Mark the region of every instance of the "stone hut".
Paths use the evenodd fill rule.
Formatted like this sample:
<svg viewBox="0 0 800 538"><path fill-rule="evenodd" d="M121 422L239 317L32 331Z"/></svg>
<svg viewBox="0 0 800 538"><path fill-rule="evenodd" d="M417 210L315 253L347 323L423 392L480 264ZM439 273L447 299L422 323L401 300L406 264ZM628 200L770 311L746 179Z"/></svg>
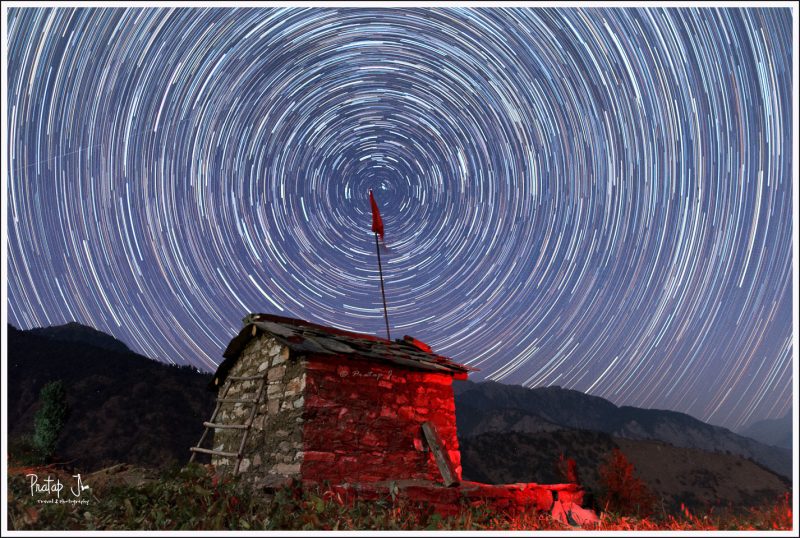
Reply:
<svg viewBox="0 0 800 538"><path fill-rule="evenodd" d="M237 474L255 489L274 488L294 480L304 485L325 483L345 499L374 500L390 496L425 502L443 515L456 513L461 503L489 505L506 512L549 511L554 518L569 524L597 523L598 517L582 507L583 491L579 484L490 484L462 481L452 380L466 378L471 368L434 353L429 346L408 336L392 341L369 335L353 333L298 320L266 314L249 314L244 320L244 327L228 346L210 388L218 393L216 407L193 454L210 453L217 472ZM212 448L202 445L213 431Z"/></svg>
<svg viewBox="0 0 800 538"><path fill-rule="evenodd" d="M237 473L255 486L275 486L293 479L306 483L374 483L393 480L409 480L456 483L462 478L456 426L452 379L465 379L471 369L432 352L429 346L408 336L392 341L369 335L348 332L303 321L266 314L251 314L244 319L244 327L228 346L210 387L218 393L218 406L205 428L214 432L212 449L192 448L196 452L212 453L212 462L219 472Z"/></svg>

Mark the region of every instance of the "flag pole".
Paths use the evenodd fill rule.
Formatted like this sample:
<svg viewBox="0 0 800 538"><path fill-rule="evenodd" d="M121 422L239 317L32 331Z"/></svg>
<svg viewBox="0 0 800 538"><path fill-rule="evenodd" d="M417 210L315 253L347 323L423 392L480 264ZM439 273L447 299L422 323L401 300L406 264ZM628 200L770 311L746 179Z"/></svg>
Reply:
<svg viewBox="0 0 800 538"><path fill-rule="evenodd" d="M380 280L383 303L387 335L387 340L391 340L388 319L388 314L385 295L384 284L383 279L379 244L378 239L378 233L375 233L375 237L376 249L378 260Z"/></svg>

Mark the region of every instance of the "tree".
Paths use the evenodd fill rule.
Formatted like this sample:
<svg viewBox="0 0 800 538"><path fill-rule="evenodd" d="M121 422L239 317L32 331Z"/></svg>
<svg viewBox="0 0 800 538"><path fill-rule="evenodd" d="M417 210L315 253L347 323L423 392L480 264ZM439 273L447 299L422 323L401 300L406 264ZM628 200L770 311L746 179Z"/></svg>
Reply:
<svg viewBox="0 0 800 538"><path fill-rule="evenodd" d="M42 388L39 395L40 407L35 416L34 425L33 445L40 458L45 462L51 459L55 451L57 441L68 415L68 407L66 399L66 390L61 380L48 383Z"/></svg>
<svg viewBox="0 0 800 538"><path fill-rule="evenodd" d="M609 459L599 470L599 479L601 491L601 500L605 506L605 510L627 515L636 515L642 517L646 517L652 513L655 498L641 479L636 476L633 464L629 462L623 452L615 447Z"/></svg>

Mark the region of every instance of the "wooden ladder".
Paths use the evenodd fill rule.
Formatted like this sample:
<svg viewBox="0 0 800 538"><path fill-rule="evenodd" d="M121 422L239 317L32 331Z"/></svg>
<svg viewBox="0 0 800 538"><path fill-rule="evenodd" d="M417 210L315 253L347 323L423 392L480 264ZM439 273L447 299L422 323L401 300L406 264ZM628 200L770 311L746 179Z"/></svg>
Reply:
<svg viewBox="0 0 800 538"><path fill-rule="evenodd" d="M258 406L262 399L266 382L266 371L263 375L249 376L227 376L228 383L222 396L216 399L216 406L209 420L203 423L205 429L197 445L189 448L192 453L189 462L193 462L198 453L214 455L236 459L233 475L238 474L245 446ZM227 452L201 447L211 429L230 429L244 431L237 452ZM227 403L237 403L252 404L249 417L244 424L227 424L214 422L222 406ZM244 382L246 381L259 381L258 389L254 398L227 398L227 394L234 382Z"/></svg>

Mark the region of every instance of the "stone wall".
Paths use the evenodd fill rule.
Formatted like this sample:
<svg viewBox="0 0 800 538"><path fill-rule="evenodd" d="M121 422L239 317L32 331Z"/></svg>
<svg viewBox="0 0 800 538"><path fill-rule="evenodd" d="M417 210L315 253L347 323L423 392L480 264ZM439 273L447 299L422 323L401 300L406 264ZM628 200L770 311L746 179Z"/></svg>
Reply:
<svg viewBox="0 0 800 538"><path fill-rule="evenodd" d="M289 349L267 335L260 335L250 341L229 373L224 385L219 390L220 397L224 394L228 384L233 383L225 398L255 398L260 381L231 381L229 377L267 376L268 383L258 408L244 449L240 472L246 481L256 485L280 483L285 478L299 478L300 467L303 459L302 430L304 399L303 395L306 381L304 361L290 356ZM252 405L240 403L224 403L214 422L230 424L245 424L250 415ZM243 434L242 430L217 429L214 436L214 450L237 453ZM215 456L211 462L223 473L231 473L235 465L235 458L224 458Z"/></svg>
<svg viewBox="0 0 800 538"><path fill-rule="evenodd" d="M426 421L433 422L460 478L461 472L451 375L430 373L358 359L308 356L307 365L303 443L305 452L302 467L303 480L336 483L410 479L442 481L441 475L422 433L421 424Z"/></svg>

